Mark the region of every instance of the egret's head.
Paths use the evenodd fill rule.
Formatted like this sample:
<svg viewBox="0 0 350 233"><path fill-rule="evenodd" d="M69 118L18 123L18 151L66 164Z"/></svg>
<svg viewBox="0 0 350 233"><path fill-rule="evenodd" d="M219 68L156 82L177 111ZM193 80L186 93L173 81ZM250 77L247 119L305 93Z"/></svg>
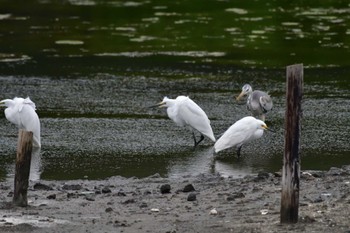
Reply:
<svg viewBox="0 0 350 233"><path fill-rule="evenodd" d="M164 97L162 101L155 105L150 106L150 108L159 107L160 108L164 107L168 107L167 103L169 102L169 98L168 97Z"/></svg>
<svg viewBox="0 0 350 233"><path fill-rule="evenodd" d="M242 88L242 90L238 97L236 97L236 100L240 100L242 97L247 95L251 93L252 92L252 88L249 84L245 84Z"/></svg>
<svg viewBox="0 0 350 233"><path fill-rule="evenodd" d="M0 107L9 107L13 104L13 100L9 99L3 99L5 100L1 100L0 103Z"/></svg>
<svg viewBox="0 0 350 233"><path fill-rule="evenodd" d="M260 121L258 123L258 125L259 123L258 128L268 131L275 133L275 131L269 128L263 121L259 120L257 121Z"/></svg>

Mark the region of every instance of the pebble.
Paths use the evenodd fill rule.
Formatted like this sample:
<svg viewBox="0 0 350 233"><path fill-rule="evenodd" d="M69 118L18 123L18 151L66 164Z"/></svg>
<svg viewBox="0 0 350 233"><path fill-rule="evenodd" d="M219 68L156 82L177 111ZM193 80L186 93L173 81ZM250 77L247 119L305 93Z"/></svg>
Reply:
<svg viewBox="0 0 350 233"><path fill-rule="evenodd" d="M47 185L40 183L36 183L36 185L35 183L33 187L34 189L35 190L53 190L53 188Z"/></svg>
<svg viewBox="0 0 350 233"><path fill-rule="evenodd" d="M165 184L160 187L160 191L163 195L164 194L170 193L171 187L169 184Z"/></svg>
<svg viewBox="0 0 350 233"><path fill-rule="evenodd" d="M56 199L56 194L51 194L47 196L47 199Z"/></svg>
<svg viewBox="0 0 350 233"><path fill-rule="evenodd" d="M191 184L189 184L185 186L183 190L183 192L190 192L195 191L195 189L193 185Z"/></svg>
<svg viewBox="0 0 350 233"><path fill-rule="evenodd" d="M111 189L107 187L105 187L102 189L102 193L106 194L107 193L111 193Z"/></svg>
<svg viewBox="0 0 350 233"><path fill-rule="evenodd" d="M194 193L190 193L187 198L187 201L196 201L196 194Z"/></svg>
<svg viewBox="0 0 350 233"><path fill-rule="evenodd" d="M86 198L86 200L91 201L95 201L95 197L92 195L87 195Z"/></svg>
<svg viewBox="0 0 350 233"><path fill-rule="evenodd" d="M148 204L144 202L143 201L140 205L140 208L147 208L148 206Z"/></svg>
<svg viewBox="0 0 350 233"><path fill-rule="evenodd" d="M62 186L62 189L65 190L81 190L82 188L82 186L78 184L68 185L66 184Z"/></svg>
<svg viewBox="0 0 350 233"><path fill-rule="evenodd" d="M215 208L210 211L210 215L217 215L218 213L216 209Z"/></svg>

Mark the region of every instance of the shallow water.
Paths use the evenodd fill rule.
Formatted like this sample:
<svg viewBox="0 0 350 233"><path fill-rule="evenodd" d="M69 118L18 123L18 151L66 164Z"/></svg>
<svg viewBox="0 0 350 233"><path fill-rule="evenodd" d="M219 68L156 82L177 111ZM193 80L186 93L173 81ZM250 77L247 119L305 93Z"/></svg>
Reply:
<svg viewBox="0 0 350 233"><path fill-rule="evenodd" d="M0 1L2 6L0 10L0 99L30 96L37 106L42 125L42 143L40 172L43 179L78 179L82 178L99 179L115 175L145 177L155 173L173 177L208 172L218 172L230 176L240 176L261 171L276 171L282 167L285 93L285 65L304 62L304 92L302 130L302 169L323 169L350 163L349 126L350 63L349 58L349 15L350 7L347 2L319 6L305 5L285 5L275 2L256 1L253 5L242 1L235 3L216 1L204 6L195 1L178 1L167 3L156 1L111 2L107 1L71 1L61 4L51 1L32 1L25 10L11 1ZM214 133L217 137L237 120L249 114L244 105L238 104L234 99L244 83L250 83L254 88L269 91L274 101L274 110L267 115L267 124L277 132L267 132L264 137L243 147L242 158L237 159L234 149L223 151L213 166L212 161L212 143L207 138L198 148L194 148L191 134L187 129L177 127L166 115L164 109L150 109L146 107L159 102L165 95L173 99L178 95L188 95L203 108L211 120ZM7 121L1 111L0 118L0 179L12 177L17 139L17 129Z"/></svg>

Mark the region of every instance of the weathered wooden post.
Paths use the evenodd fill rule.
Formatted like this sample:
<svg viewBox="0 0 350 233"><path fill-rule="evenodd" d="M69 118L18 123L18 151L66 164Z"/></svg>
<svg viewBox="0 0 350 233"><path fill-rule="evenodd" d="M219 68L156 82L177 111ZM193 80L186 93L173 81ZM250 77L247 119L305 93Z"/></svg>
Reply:
<svg viewBox="0 0 350 233"><path fill-rule="evenodd" d="M302 114L301 103L303 92L303 64L297 64L295 65L287 66L286 72L287 78L286 83L287 81L286 95L287 93L286 102L285 127L285 148L283 164L281 205L280 218L281 223L296 223L298 220L299 198L300 161L299 155L301 127L300 122Z"/></svg>
<svg viewBox="0 0 350 233"><path fill-rule="evenodd" d="M17 147L16 162L15 174L14 187L14 194L12 203L17 206L24 207L28 205L27 196L27 191L29 183L30 166L31 162L31 158L33 139L33 133L23 130L19 130L18 143Z"/></svg>

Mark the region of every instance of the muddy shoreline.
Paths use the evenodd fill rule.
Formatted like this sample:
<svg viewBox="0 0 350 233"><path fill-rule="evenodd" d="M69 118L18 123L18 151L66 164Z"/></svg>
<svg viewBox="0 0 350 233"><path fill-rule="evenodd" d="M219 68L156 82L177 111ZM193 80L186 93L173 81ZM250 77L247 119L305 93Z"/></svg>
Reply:
<svg viewBox="0 0 350 233"><path fill-rule="evenodd" d="M42 181L35 183L31 183L28 193L29 206L24 208L11 206L13 184L11 180L5 181L0 183L1 200L0 205L0 232L7 232L288 232L350 232L349 212L350 206L350 165L340 168L332 168L328 171L302 171L300 184L301 188L300 197L299 220L297 224L286 225L279 222L280 214L281 178L279 173L260 173L256 175L250 175L243 178L222 177L214 174L203 174L196 176L189 176L173 179L161 177L157 174L143 179L133 178L113 177L103 180Z"/></svg>

